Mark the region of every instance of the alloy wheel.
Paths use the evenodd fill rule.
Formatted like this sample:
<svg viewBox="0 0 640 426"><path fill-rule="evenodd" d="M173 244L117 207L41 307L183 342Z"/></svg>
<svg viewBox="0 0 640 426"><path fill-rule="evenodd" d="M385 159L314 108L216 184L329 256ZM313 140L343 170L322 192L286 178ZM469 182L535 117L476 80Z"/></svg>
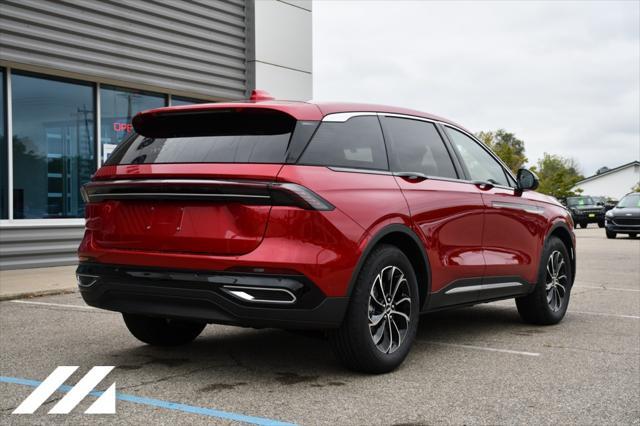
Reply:
<svg viewBox="0 0 640 426"><path fill-rule="evenodd" d="M411 292L409 284L403 271L395 266L385 266L373 281L370 291L368 314L370 335L374 344L382 353L389 354L395 352L402 344L408 332L411 319Z"/></svg>
<svg viewBox="0 0 640 426"><path fill-rule="evenodd" d="M566 271L567 266L564 257L560 251L557 250L552 252L548 260L546 268L546 277L545 281L546 285L547 301L552 311L556 312L562 308L566 296L568 281Z"/></svg>

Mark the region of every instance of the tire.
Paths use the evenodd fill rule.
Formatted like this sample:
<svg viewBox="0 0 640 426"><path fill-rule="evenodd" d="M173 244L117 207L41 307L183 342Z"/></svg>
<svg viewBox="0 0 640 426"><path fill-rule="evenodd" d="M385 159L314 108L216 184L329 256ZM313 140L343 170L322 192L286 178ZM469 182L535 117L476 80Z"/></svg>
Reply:
<svg viewBox="0 0 640 426"><path fill-rule="evenodd" d="M588 224L589 223L580 223L579 226L584 229L585 228L587 228Z"/></svg>
<svg viewBox="0 0 640 426"><path fill-rule="evenodd" d="M540 325L551 325L556 324L562 320L569 304L572 281L572 274L569 255L566 247L559 238L552 236L547 241L544 248L537 282L534 290L531 294L516 299L516 305L522 320L528 323ZM550 291L546 288L551 285Z"/></svg>
<svg viewBox="0 0 640 426"><path fill-rule="evenodd" d="M388 245L381 245L374 249L365 262L358 276L351 294L351 298L347 312L341 326L329 333L330 344L338 359L349 369L367 373L387 373L397 368L405 359L415 339L419 317L419 297L416 277L410 262L404 253L394 246ZM384 295L392 292L391 287L394 283L398 283L394 301L400 303L392 306L388 299L384 302ZM372 321L377 321L378 326L369 327Z"/></svg>
<svg viewBox="0 0 640 426"><path fill-rule="evenodd" d="M635 239L637 237L637 233L631 233L630 232L629 237Z"/></svg>
<svg viewBox="0 0 640 426"><path fill-rule="evenodd" d="M605 226L605 225L604 221L599 221L598 223L598 227L600 228L604 228Z"/></svg>
<svg viewBox="0 0 640 426"><path fill-rule="evenodd" d="M606 230L606 237L609 239L615 239L617 234L617 233L612 231Z"/></svg>
<svg viewBox="0 0 640 426"><path fill-rule="evenodd" d="M186 344L191 342L198 337L206 325L206 323L194 322L187 321L153 317L123 313L123 317L126 325L130 332L139 340L150 345L157 346L177 346Z"/></svg>

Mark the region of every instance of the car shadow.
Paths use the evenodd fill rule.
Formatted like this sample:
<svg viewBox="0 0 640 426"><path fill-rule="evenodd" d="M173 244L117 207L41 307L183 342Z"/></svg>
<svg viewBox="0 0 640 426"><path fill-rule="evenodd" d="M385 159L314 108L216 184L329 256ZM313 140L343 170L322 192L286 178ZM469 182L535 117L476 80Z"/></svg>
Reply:
<svg viewBox="0 0 640 426"><path fill-rule="evenodd" d="M186 372L190 374L197 373L197 380L208 384L201 389L217 390L230 389L239 384L248 384L266 380L286 386L306 383L313 387L340 386L359 377L372 377L347 371L332 354L328 340L323 333L294 332L272 329L249 329L233 327L209 326L199 338L189 345L172 348L159 348L141 344L125 349L114 349L108 353L119 371L136 371L155 376L171 377ZM462 344L474 341L490 340L498 333L511 333L526 336L532 329L521 322L514 308L484 305L430 314L421 317L417 337L418 342L445 342ZM411 354L429 353L433 348L429 345L415 344Z"/></svg>

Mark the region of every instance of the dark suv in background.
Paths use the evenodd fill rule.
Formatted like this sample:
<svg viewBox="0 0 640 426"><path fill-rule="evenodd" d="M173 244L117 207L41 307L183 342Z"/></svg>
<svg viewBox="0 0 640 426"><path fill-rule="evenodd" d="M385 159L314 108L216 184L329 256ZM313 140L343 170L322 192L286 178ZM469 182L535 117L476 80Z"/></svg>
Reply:
<svg viewBox="0 0 640 426"><path fill-rule="evenodd" d="M571 213L574 223L582 228L586 228L589 223L597 223L601 229L605 226L604 220L605 208L604 203L600 203L590 196L575 196L573 197L567 197L566 202L567 207Z"/></svg>
<svg viewBox="0 0 640 426"><path fill-rule="evenodd" d="M469 131L448 120L417 111L376 105L271 101L256 96L252 101L170 107L143 112L133 119L135 134L121 144L82 192L86 202L86 233L79 249L78 283L83 299L92 306L121 312L132 335L151 345L180 345L194 340L208 323L258 327L324 329L339 359L352 369L370 372L388 372L402 363L415 339L420 313L514 297L522 320L536 324L558 324L567 310L575 272L575 239L569 214L557 201L534 191L538 183L536 175L522 168L517 177Z"/></svg>
<svg viewBox="0 0 640 426"><path fill-rule="evenodd" d="M628 234L631 238L635 238L640 232L640 193L630 193L623 197L616 206L605 214L606 222L606 236L611 239L616 237L618 233Z"/></svg>

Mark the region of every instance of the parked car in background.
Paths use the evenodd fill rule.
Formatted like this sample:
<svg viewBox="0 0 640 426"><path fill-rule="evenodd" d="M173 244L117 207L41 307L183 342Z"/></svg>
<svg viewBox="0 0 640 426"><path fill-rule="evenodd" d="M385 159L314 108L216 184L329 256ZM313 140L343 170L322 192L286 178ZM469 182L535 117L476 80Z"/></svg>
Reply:
<svg viewBox="0 0 640 426"><path fill-rule="evenodd" d="M419 314L513 297L524 322L543 325L556 324L565 316L575 273L575 238L569 212L554 200L535 191L539 178L524 168L515 177L499 158L468 131L448 120L417 111L376 105L264 101L250 101L161 108L136 115L133 121L135 132L117 148L82 191L86 202L86 233L79 249L78 284L83 298L90 306L122 312L126 326L137 339L152 345L168 346L190 343L210 323L255 327L325 330L338 358L351 369L375 373L389 372L401 364L415 340Z"/></svg>
<svg viewBox="0 0 640 426"><path fill-rule="evenodd" d="M597 201L592 196L575 196L566 198L566 206L571 213L574 223L582 228L586 228L589 223L597 223L600 228L604 228L604 219L605 209L604 205L598 205Z"/></svg>
<svg viewBox="0 0 640 426"><path fill-rule="evenodd" d="M610 210L615 207L618 202L617 200L608 197L600 196L592 196L597 205L605 206L604 207L605 212Z"/></svg>
<svg viewBox="0 0 640 426"><path fill-rule="evenodd" d="M616 237L619 233L626 233L632 238L636 238L640 230L640 193L630 193L620 200L616 207L607 212L605 216L606 236L611 239Z"/></svg>

